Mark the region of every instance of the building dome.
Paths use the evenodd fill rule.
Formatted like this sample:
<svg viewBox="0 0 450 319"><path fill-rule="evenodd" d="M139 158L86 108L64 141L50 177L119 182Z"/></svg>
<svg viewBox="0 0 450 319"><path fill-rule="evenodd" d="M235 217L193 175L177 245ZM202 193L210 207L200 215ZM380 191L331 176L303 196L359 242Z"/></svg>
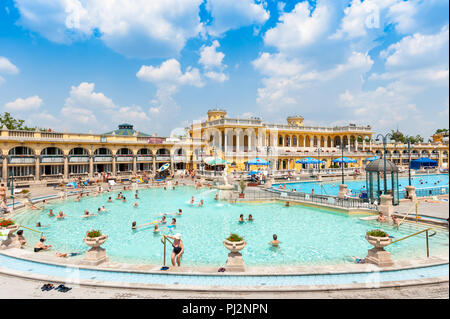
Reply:
<svg viewBox="0 0 450 319"><path fill-rule="evenodd" d="M207 115L208 113L208 121L211 121L226 118L224 117L228 114L227 113L225 110L221 109L209 109Z"/></svg>
<svg viewBox="0 0 450 319"><path fill-rule="evenodd" d="M384 159L378 159L371 162L371 163L366 166L365 170L369 172L384 172ZM392 161L386 160L386 173L397 172L398 172L398 168Z"/></svg>
<svg viewBox="0 0 450 319"><path fill-rule="evenodd" d="M123 123L123 124L118 125L118 129L103 134L105 135L109 135L128 136L150 136L150 135L143 133L139 132L135 130L134 129L133 125L127 123Z"/></svg>

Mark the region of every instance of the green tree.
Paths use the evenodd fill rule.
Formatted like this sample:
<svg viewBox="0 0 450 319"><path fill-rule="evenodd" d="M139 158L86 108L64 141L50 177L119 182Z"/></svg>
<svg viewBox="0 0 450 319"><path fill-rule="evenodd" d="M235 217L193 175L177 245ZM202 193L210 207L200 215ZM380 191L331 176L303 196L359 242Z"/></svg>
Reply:
<svg viewBox="0 0 450 319"><path fill-rule="evenodd" d="M12 130L36 130L36 127L29 127L25 125L24 124L25 120L13 118L9 112L5 112L2 114L0 114L0 128L3 128L5 125L7 129ZM45 129L38 128L40 129L38 130L45 131Z"/></svg>
<svg viewBox="0 0 450 319"><path fill-rule="evenodd" d="M437 129L435 133L436 134L442 133L446 133L450 130L443 128L445 129Z"/></svg>
<svg viewBox="0 0 450 319"><path fill-rule="evenodd" d="M404 143L405 141L405 137L403 133L397 130L397 131L392 130L391 132L392 136L391 140L392 140L398 143L399 142Z"/></svg>

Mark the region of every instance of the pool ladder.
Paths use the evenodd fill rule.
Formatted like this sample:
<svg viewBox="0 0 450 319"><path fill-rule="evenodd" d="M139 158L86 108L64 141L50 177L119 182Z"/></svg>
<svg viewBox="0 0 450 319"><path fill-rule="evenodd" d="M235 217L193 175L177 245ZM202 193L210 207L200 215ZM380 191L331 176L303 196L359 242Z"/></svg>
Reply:
<svg viewBox="0 0 450 319"><path fill-rule="evenodd" d="M164 246L164 259L163 266L166 266L166 242L168 241L172 244L174 243L170 241L170 239L166 238L168 237L164 235L162 236L161 237L161 242Z"/></svg>
<svg viewBox="0 0 450 319"><path fill-rule="evenodd" d="M410 235L404 237L397 240L392 241L391 245L392 244L396 243L414 236L416 236L424 232L426 233L426 241L427 253L427 257L429 257L429 237L432 237L437 234L437 231L433 228L429 227L431 228L424 229L420 231ZM433 232L430 236L429 231L431 231Z"/></svg>

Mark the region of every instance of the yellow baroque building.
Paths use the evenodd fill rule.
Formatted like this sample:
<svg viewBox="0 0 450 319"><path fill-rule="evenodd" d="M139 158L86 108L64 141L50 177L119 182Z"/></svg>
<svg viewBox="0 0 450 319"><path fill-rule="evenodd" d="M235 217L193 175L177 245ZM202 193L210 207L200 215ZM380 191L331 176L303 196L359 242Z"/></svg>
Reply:
<svg viewBox="0 0 450 319"><path fill-rule="evenodd" d="M332 160L341 157L344 150L344 156L357 160L352 167L363 167L367 158L383 153L383 145L373 140L374 133L370 126L358 126L354 124L333 127L305 126L301 116L289 116L286 124L274 124L263 122L262 118L228 118L226 110L214 109L207 112L208 120L193 123L187 130L187 136L182 138L173 138L153 136L134 130L131 124L121 124L118 129L102 134L89 134L10 130L3 127L0 131L1 154L2 158L0 174L3 183L13 176L16 182L60 181L78 177L94 177L101 172L105 172L114 177L125 177L145 173L154 174L158 168L169 162L172 173L178 169L205 169L205 157L214 157L223 159L231 163L229 170L246 170L245 162L258 156L270 161L272 170L301 170L305 167L295 161L299 159L309 157L317 158L325 162L323 166L329 168L333 166ZM438 161L440 166L448 166L448 138L431 143L416 144L411 146L411 159L425 156ZM390 143L387 146L387 157L399 165L408 165L409 157L407 145Z"/></svg>

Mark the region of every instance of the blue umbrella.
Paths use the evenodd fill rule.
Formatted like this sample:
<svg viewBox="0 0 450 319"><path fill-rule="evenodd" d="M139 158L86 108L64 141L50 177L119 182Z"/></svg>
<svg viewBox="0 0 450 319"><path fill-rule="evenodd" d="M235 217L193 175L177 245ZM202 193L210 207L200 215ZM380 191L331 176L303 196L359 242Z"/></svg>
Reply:
<svg viewBox="0 0 450 319"><path fill-rule="evenodd" d="M342 157L332 160L333 163L356 163L357 161L353 159L346 157Z"/></svg>
<svg viewBox="0 0 450 319"><path fill-rule="evenodd" d="M170 166L170 165L171 164L167 163L163 165L158 169L158 172L161 172L168 169Z"/></svg>
<svg viewBox="0 0 450 319"><path fill-rule="evenodd" d="M306 158L304 158L300 160L297 160L296 163L303 164L318 164L323 163L325 162L314 158L308 157Z"/></svg>
<svg viewBox="0 0 450 319"><path fill-rule="evenodd" d="M373 156L375 157L368 158L364 161L368 161L371 162L378 159L380 158L377 156Z"/></svg>
<svg viewBox="0 0 450 319"><path fill-rule="evenodd" d="M250 175L255 175L260 173L262 172L256 171L251 171L247 174Z"/></svg>
<svg viewBox="0 0 450 319"><path fill-rule="evenodd" d="M266 166L270 164L269 162L263 159L259 158L255 158L255 159L247 161L246 164L251 165L264 165Z"/></svg>

